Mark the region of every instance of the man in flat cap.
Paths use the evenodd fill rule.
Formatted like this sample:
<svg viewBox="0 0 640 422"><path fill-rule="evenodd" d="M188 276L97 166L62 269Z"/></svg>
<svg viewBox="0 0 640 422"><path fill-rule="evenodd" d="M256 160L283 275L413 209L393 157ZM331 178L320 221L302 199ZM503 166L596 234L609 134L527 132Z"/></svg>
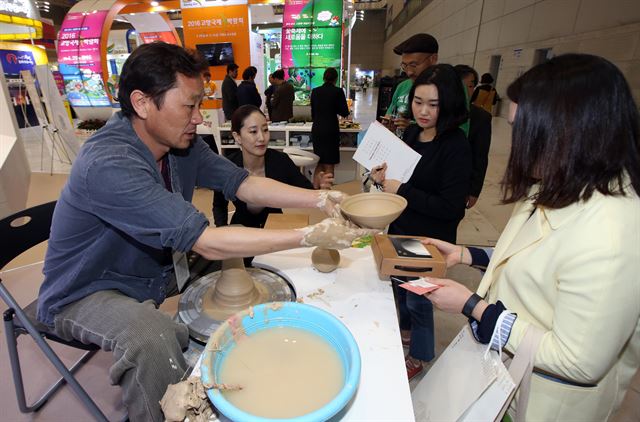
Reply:
<svg viewBox="0 0 640 422"><path fill-rule="evenodd" d="M393 122L396 127L403 130L411 123L408 117L409 111L409 104L408 99L410 90L416 77L428 67L437 63L438 57L438 41L432 36L425 33L419 33L412 36L394 48L394 53L402 56L401 67L403 71L405 71L409 78L398 85L395 91L385 117Z"/></svg>

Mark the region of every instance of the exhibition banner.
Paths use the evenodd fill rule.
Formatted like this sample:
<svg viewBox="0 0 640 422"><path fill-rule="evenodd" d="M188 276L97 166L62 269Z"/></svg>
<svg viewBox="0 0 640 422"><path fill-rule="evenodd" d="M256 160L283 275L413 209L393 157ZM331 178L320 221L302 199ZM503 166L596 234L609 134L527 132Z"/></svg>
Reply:
<svg viewBox="0 0 640 422"><path fill-rule="evenodd" d="M220 5L219 0L181 0L181 9L190 8L198 8L215 7ZM225 0L223 4L228 6L235 5L246 5L248 4L247 0Z"/></svg>
<svg viewBox="0 0 640 422"><path fill-rule="evenodd" d="M59 69L64 81L67 98L73 107L107 107L112 105L105 91L104 84L100 73L95 73L88 69L81 69L77 67L60 63Z"/></svg>
<svg viewBox="0 0 640 422"><path fill-rule="evenodd" d="M63 22L58 37L58 52L59 62L86 69L99 73L102 71L101 65L100 42L102 27L108 11L97 11L90 13L68 13Z"/></svg>
<svg viewBox="0 0 640 422"><path fill-rule="evenodd" d="M60 71L64 78L65 88L70 103L75 107L100 106L110 106L111 104L103 83L100 47L102 28L108 12L106 9L101 11L68 13L63 22L58 37L58 58L60 65Z"/></svg>
<svg viewBox="0 0 640 422"><path fill-rule="evenodd" d="M177 44L173 32L167 31L161 32L144 32L138 33L141 39L145 44L154 42L159 41L171 44Z"/></svg>
<svg viewBox="0 0 640 422"><path fill-rule="evenodd" d="M282 67L286 70L288 79L294 86L296 90L296 103L305 104L309 98L309 91L323 83L322 77L326 68L333 67L340 70L342 54L342 0L285 0L281 49L281 59Z"/></svg>
<svg viewBox="0 0 640 422"><path fill-rule="evenodd" d="M250 21L248 5L244 4L228 5L232 1L228 1L215 6L197 8L193 7L182 9L183 31L185 47L195 49L201 52L209 62L211 75L213 80L223 80L226 74L226 65L234 61L242 70L251 65L250 54Z"/></svg>
<svg viewBox="0 0 640 422"><path fill-rule="evenodd" d="M36 64L36 62L32 53L28 51L10 50L0 50L0 61L5 75L12 77L18 77L21 71L25 70L32 71Z"/></svg>

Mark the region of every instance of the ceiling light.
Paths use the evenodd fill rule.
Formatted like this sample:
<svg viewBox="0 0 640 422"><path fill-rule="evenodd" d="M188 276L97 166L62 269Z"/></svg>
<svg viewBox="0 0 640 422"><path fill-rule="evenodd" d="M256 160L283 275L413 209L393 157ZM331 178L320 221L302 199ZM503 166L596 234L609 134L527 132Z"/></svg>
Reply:
<svg viewBox="0 0 640 422"><path fill-rule="evenodd" d="M159 6L159 5L158 1L151 1L150 5L153 7L155 7Z"/></svg>

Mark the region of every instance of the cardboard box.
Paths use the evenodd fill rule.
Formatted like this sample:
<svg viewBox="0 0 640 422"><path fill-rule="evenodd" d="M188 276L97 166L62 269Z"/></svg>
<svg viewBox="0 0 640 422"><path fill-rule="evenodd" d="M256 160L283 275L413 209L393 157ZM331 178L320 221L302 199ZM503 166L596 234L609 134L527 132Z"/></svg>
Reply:
<svg viewBox="0 0 640 422"><path fill-rule="evenodd" d="M435 246L429 245L416 244L418 249L425 248L430 256L425 256L421 250L413 249L405 249L403 245L409 245L409 243L403 243L407 240L413 240L420 241L426 237L414 236L390 235L380 235L375 235L371 246L374 256L378 273L381 279L388 280L390 276L431 277L443 278L446 274L446 266L445 259ZM411 252L414 250L419 253Z"/></svg>
<svg viewBox="0 0 640 422"><path fill-rule="evenodd" d="M288 213L282 214L276 213L272 213L268 215L267 220L264 227L266 229L294 229L301 228L305 227L309 225L309 215Z"/></svg>

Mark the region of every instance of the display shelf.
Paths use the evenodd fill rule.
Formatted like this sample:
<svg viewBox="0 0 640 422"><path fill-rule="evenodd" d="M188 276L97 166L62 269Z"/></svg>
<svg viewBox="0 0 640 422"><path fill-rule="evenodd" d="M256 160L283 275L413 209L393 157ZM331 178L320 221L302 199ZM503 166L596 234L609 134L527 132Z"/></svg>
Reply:
<svg viewBox="0 0 640 422"><path fill-rule="evenodd" d="M285 125L269 125L269 130L271 135L271 139L284 139L284 145L274 146L269 145L272 148L283 149L287 147L296 147L305 150L313 150L312 146L310 142L310 136L312 128L312 123L298 124L293 123ZM340 151L349 152L355 151L357 143L357 135L362 129L351 128L340 130L341 136L341 144ZM233 148L238 148L233 144L222 143L222 139L231 139L231 129L230 124L226 123L213 129L215 140L218 145L219 150ZM293 143L292 138L299 138Z"/></svg>

